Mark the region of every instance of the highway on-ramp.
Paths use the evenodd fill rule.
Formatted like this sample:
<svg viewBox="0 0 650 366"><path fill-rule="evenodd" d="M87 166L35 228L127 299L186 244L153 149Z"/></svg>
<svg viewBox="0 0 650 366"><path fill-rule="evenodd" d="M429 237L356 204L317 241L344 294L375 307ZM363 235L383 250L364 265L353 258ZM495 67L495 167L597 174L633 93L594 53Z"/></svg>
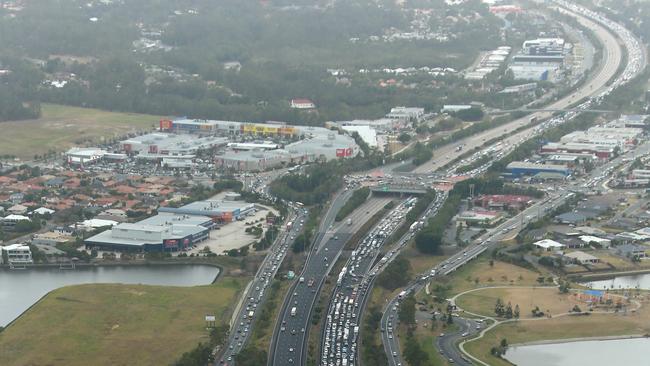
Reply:
<svg viewBox="0 0 650 366"><path fill-rule="evenodd" d="M562 109L587 97L600 97L609 93L613 87L620 85L638 74L646 65L645 51L638 50L638 42L626 34L625 30L603 18L585 11L578 13L574 7L573 11L565 10L575 16L581 24L593 30L604 46L603 60L595 75L574 93L552 104L548 109ZM456 254L432 269L436 276L448 275L492 246L498 241L512 236L528 223L542 217L549 211L559 206L578 192L585 193L601 184L609 173L624 160L622 156L593 170L585 180L572 183L542 200L478 238L460 254ZM526 125L534 118L542 119L550 117L550 112L538 112L524 118L462 140L452 146L444 146L434 152L433 160L416 169L416 173L430 173L459 157L465 149L458 149L459 145L472 148ZM458 364L472 364L454 346L461 336L457 333L442 336L436 342L440 352ZM390 365L402 365L398 339L384 332L381 337ZM537 133L542 127L531 127L502 140L503 145L516 146ZM385 308L381 324L383 329L388 328L389 320L396 319L400 299L404 294L392 299ZM628 55L635 55L628 63L620 76L615 77L622 62L622 48L612 33L616 32L626 46ZM644 144L636 149L625 154L626 160L649 153L648 144ZM421 281L414 281L405 288L406 293L418 292L424 285ZM575 116L577 111L556 122L561 123ZM589 14L590 19L580 14ZM589 107L589 102L580 106ZM467 323L468 330L471 330L471 324ZM603 25L608 23L609 30ZM564 6L568 3L560 2Z"/></svg>

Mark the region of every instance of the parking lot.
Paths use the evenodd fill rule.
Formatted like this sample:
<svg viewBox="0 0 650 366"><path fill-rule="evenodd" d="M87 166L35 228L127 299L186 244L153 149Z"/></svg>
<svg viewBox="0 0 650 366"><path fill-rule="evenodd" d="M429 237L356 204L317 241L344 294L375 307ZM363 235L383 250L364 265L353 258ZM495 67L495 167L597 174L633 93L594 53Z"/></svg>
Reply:
<svg viewBox="0 0 650 366"><path fill-rule="evenodd" d="M264 209L257 210L254 215L246 217L242 220L225 224L218 229L210 232L209 238L186 253L192 253L196 254L208 247L212 253L222 254L227 251L233 249L237 249L251 244L261 239L244 231L245 229L254 225L247 225L246 223L255 223L255 225L261 224L262 229L266 232L266 216L269 210L278 216L278 212L270 208L264 207Z"/></svg>

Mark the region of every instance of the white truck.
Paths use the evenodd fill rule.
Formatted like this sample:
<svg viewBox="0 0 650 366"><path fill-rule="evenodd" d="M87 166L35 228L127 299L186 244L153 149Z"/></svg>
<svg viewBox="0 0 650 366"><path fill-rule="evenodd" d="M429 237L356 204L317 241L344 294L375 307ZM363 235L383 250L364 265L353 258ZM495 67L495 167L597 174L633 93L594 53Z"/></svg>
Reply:
<svg viewBox="0 0 650 366"><path fill-rule="evenodd" d="M297 308L296 307L292 307L291 312L291 316L295 316L297 312Z"/></svg>

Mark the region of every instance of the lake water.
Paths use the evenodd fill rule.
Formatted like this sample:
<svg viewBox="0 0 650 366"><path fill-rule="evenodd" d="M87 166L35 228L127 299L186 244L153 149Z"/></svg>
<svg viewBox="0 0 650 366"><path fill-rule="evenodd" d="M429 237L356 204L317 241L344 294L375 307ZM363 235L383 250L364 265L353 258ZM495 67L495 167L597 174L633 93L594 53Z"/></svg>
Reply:
<svg viewBox="0 0 650 366"><path fill-rule="evenodd" d="M148 265L146 266L121 266L78 268L74 270L66 270L38 268L32 268L24 270L0 270L0 326L4 326L17 317L47 293L62 286L96 283L114 283L177 286L191 286L211 284L219 273L219 268L203 265Z"/></svg>
<svg viewBox="0 0 650 366"><path fill-rule="evenodd" d="M580 365L591 366L607 366L618 365L633 366L650 364L647 351L650 347L650 339L642 338L631 339L592 341L586 341L515 347L510 347L507 351L505 358L516 365L521 366L576 366Z"/></svg>
<svg viewBox="0 0 650 366"><path fill-rule="evenodd" d="M614 289L625 288L631 288L650 289L650 274L641 274L639 275L627 276L623 276L617 277L613 279L594 281L586 283L584 285L590 285L594 289L610 289L613 287Z"/></svg>

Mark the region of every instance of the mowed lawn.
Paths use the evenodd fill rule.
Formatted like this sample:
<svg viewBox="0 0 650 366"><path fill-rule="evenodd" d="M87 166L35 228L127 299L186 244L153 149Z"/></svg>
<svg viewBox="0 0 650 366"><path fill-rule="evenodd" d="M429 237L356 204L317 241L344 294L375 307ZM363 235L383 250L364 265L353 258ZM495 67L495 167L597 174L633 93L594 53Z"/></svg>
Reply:
<svg viewBox="0 0 650 366"><path fill-rule="evenodd" d="M103 284L65 287L52 292L0 334L0 362L3 366L18 365L169 365L184 352L191 350L199 342L208 340L208 332L205 328L205 315L213 313L222 324L229 322L232 311L248 279L225 277L212 285L192 287L175 287Z"/></svg>
<svg viewBox="0 0 650 366"><path fill-rule="evenodd" d="M515 287L511 288L488 288L468 293L457 298L456 302L462 309L482 315L491 316L496 316L494 310L498 298L506 305L510 302L514 310L516 305L519 305L521 318L533 318L532 311L535 307L548 314L558 314L570 312L575 305L587 309L586 304L577 300L574 294L561 294L558 289L554 287L548 288L518 288Z"/></svg>
<svg viewBox="0 0 650 366"><path fill-rule="evenodd" d="M130 132L149 130L156 126L162 117L142 114L112 112L95 109L49 104L42 104L42 118L20 121L0 122L0 127L3 131L0 135L0 155L12 155L25 159L32 159L35 154L43 154L51 150L62 152L73 146L90 144L100 142L102 138L110 140L124 135Z"/></svg>
<svg viewBox="0 0 650 366"><path fill-rule="evenodd" d="M451 293L456 294L469 290L477 288L497 286L520 286L539 285L537 279L542 274L515 265L495 260L490 264L490 259L485 256L482 256L477 259L471 261L466 265L460 268L448 279L443 280L442 282L452 286Z"/></svg>

